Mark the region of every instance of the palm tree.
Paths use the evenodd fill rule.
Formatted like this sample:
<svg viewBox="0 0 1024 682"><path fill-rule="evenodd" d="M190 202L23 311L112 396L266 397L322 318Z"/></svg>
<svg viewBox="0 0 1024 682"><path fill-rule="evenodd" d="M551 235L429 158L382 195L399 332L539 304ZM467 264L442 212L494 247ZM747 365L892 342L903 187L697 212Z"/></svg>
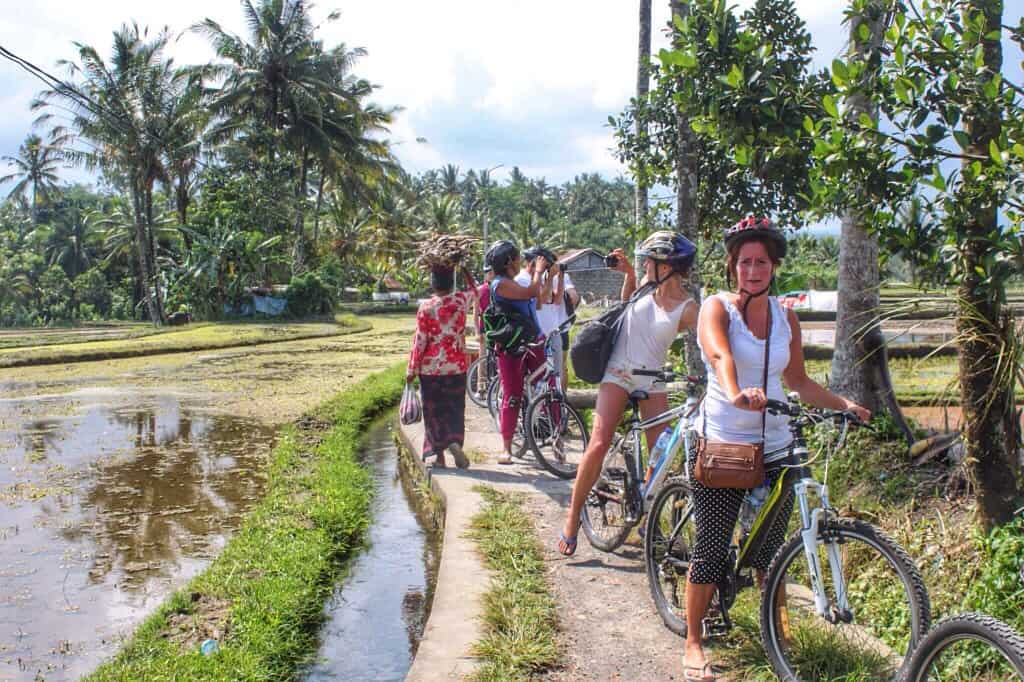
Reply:
<svg viewBox="0 0 1024 682"><path fill-rule="evenodd" d="M72 280L93 265L99 251L99 236L88 219L89 211L80 200L72 199L59 211L52 225L44 247L48 265L60 265Z"/></svg>
<svg viewBox="0 0 1024 682"><path fill-rule="evenodd" d="M639 0L639 35L636 88L636 98L638 105L647 97L649 91L652 19L652 0ZM647 181L637 176L635 190L635 225L642 234L646 234L648 219L648 192ZM638 113L636 120L637 135L642 140L646 138L647 132L647 124L642 115Z"/></svg>
<svg viewBox="0 0 1024 682"><path fill-rule="evenodd" d="M40 201L49 201L57 188L58 176L56 171L58 164L63 158L58 144L44 144L42 139L36 134L29 134L20 147L17 157L4 156L0 159L14 166L15 171L0 178L0 185L13 180L17 181L7 196L12 200L25 196L31 188L30 206L33 226L37 220Z"/></svg>
<svg viewBox="0 0 1024 682"><path fill-rule="evenodd" d="M430 197L424 206L422 220L423 227L428 231L445 234L459 231L460 215L460 202L456 195L444 194Z"/></svg>
<svg viewBox="0 0 1024 682"><path fill-rule="evenodd" d="M460 177L460 170L458 166L451 164L447 164L440 169L439 178L441 192L445 195L455 195L459 194L461 188Z"/></svg>
<svg viewBox="0 0 1024 682"><path fill-rule="evenodd" d="M122 179L129 186L135 230L135 244L141 288L151 321L159 325L165 321L160 271L155 238L153 194L155 182L170 183L164 159L171 127L169 117L174 110L173 101L181 92L181 85L188 77L186 70L176 68L163 54L170 36L166 27L150 41L147 30L134 24L123 26L115 32L110 63L106 62L93 47L78 42L79 62L61 61L74 81L71 89L62 86L42 92L32 106L36 110L67 105L71 112L70 128L56 127L54 133L86 141L90 149L69 149L64 154L73 161L90 169L98 168L112 177ZM52 119L53 113L40 116L40 121Z"/></svg>
<svg viewBox="0 0 1024 682"><path fill-rule="evenodd" d="M221 140L241 136L244 131L253 131L273 163L279 142L295 155L299 168L294 189L297 210L294 221L293 272L303 271L308 250L304 229L305 208L308 198L307 182L311 162L320 160L322 174L330 168L329 156L338 152L343 158L355 154L385 162L389 156L368 134L389 122L390 113L362 107L361 102L373 89L369 83L351 76L352 65L366 52L361 48L348 49L343 43L326 51L321 42L314 39L314 28L308 16L309 4L303 0L262 0L255 6L247 0L241 3L250 34L249 41L225 31L217 22L208 18L192 27L207 37L223 62L210 68L211 75L224 79L223 87L211 98L211 109L219 118L213 137ZM339 13L331 12L326 21L335 21Z"/></svg>

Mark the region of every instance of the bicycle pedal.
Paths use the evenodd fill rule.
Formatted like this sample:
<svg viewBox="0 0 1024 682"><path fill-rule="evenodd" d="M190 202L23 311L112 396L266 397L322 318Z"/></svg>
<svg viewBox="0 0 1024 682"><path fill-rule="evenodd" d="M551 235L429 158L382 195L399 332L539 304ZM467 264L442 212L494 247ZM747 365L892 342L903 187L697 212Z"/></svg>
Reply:
<svg viewBox="0 0 1024 682"><path fill-rule="evenodd" d="M729 632L729 625L718 619L705 618L702 622L702 634L703 638L707 639L724 636Z"/></svg>

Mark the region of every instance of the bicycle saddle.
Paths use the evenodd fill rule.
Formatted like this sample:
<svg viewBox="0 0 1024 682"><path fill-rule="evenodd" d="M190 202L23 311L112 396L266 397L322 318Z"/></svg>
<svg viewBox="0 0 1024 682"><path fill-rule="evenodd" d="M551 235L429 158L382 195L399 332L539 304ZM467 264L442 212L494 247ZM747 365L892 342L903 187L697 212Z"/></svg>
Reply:
<svg viewBox="0 0 1024 682"><path fill-rule="evenodd" d="M630 401L644 401L649 399L649 395L647 391L637 389L630 393L629 396Z"/></svg>

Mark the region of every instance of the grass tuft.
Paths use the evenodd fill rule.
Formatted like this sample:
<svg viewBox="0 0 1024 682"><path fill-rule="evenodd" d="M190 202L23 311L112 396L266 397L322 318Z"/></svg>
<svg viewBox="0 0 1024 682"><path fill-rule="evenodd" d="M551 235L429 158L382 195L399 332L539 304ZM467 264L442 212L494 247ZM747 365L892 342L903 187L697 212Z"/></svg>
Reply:
<svg viewBox="0 0 1024 682"><path fill-rule="evenodd" d="M319 407L315 414L331 425L318 444L310 447L307 435L294 426L284 428L270 463L267 493L211 565L182 589L168 598L138 629L119 653L86 678L90 680L277 680L294 678L299 667L316 654L324 601L365 537L372 487L368 473L355 459L365 426L372 417L399 399L405 365L372 375ZM212 631L219 632L220 649L212 656L198 654L198 642ZM221 605L215 615L204 612L203 604Z"/></svg>
<svg viewBox="0 0 1024 682"><path fill-rule="evenodd" d="M471 537L477 541L487 567L496 574L483 599L484 636L474 646L474 654L483 658L483 663L473 676L473 680L484 681L527 680L556 663L558 656L556 606L545 577L542 550L535 536L532 521L520 508L521 496L500 492L488 487L476 487L485 500L485 507L472 521Z"/></svg>

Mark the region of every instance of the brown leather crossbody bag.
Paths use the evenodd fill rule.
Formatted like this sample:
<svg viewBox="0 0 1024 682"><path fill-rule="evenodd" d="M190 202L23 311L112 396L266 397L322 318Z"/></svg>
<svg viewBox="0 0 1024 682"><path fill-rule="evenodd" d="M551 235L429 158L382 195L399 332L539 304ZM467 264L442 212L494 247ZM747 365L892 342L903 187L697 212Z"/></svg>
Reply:
<svg viewBox="0 0 1024 682"><path fill-rule="evenodd" d="M693 475L695 479L707 488L731 488L750 489L762 484L764 480L764 442L766 426L766 411L762 410L762 438L760 443L737 443L722 441L711 441L706 438L706 416L703 422L702 434L697 440L696 458ZM767 385L769 352L772 322L771 303L769 299L763 375L763 390L767 396Z"/></svg>

